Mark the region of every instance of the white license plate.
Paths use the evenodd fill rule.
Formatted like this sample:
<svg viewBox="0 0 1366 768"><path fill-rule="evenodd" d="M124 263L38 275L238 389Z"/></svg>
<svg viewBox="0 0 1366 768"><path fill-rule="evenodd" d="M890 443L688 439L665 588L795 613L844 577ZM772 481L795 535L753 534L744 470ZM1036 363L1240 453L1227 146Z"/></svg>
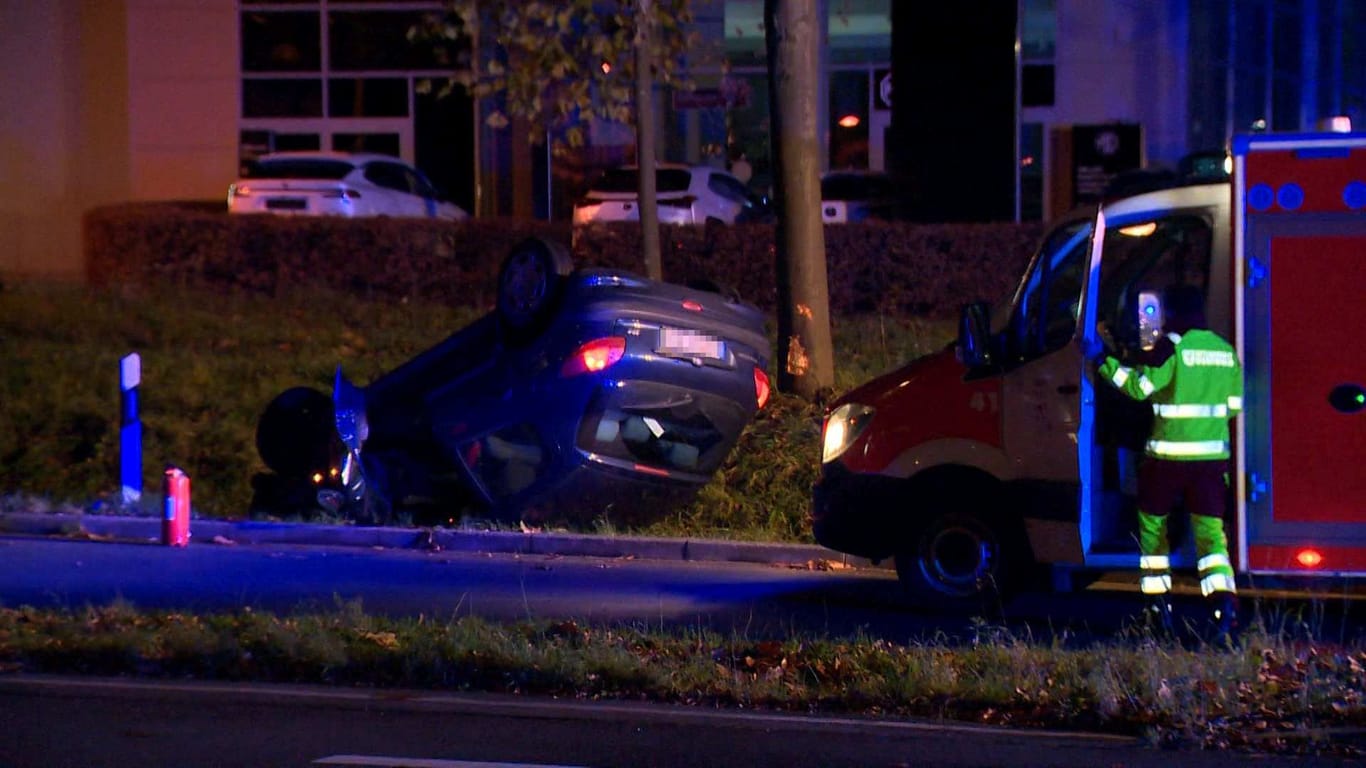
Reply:
<svg viewBox="0 0 1366 768"><path fill-rule="evenodd" d="M664 355L689 358L705 358L719 360L726 360L726 349L725 342L709 334L688 330L661 328L659 338L659 342L656 348L657 352Z"/></svg>

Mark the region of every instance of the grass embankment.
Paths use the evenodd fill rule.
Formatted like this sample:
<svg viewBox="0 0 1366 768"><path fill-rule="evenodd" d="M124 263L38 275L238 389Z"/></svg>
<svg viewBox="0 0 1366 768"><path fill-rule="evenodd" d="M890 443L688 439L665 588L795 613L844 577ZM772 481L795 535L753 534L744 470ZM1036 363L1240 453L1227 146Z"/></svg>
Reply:
<svg viewBox="0 0 1366 768"><path fill-rule="evenodd" d="M936 643L898 644L870 638L728 638L706 630L666 634L643 626L591 627L564 620L495 625L476 618L395 620L368 615L354 603L327 614L279 616L249 612L201 616L172 613L142 613L121 604L66 613L0 608L0 670L502 692L805 712L846 713L1123 733L1147 737L1155 744L1281 752L1353 752L1331 735L1366 724L1362 684L1366 652L1292 644L1259 634L1248 636L1243 652L1216 652L1146 642L1138 635L1124 643L1076 649L1035 644L984 625L973 642L952 647Z"/></svg>
<svg viewBox="0 0 1366 768"><path fill-rule="evenodd" d="M196 515L239 519L249 511L251 475L264 469L254 445L256 420L272 397L291 386L306 385L329 391L337 364L361 384L398 365L470 321L483 309L382 302L309 290L275 298L194 291L119 292L20 283L0 293L0 492L33 494L52 503L87 506L92 500L111 497L118 487L119 359L134 351L142 357L140 409L144 432L144 485L151 493L160 489L160 472L167 463L181 466L192 478ZM819 408L779 394L747 431L726 465L694 503L635 533L790 541L810 540L805 515L818 464ZM952 324L900 318L864 317L835 321L839 391L906 360L944 344Z"/></svg>
<svg viewBox="0 0 1366 768"><path fill-rule="evenodd" d="M557 620L499 626L475 618L398 620L366 615L356 604L325 614L277 616L246 612L205 616L152 612L117 605L70 612L0 607L0 670L477 690L931 718L1146 734L1156 741L1283 751L1344 750L1325 741L1326 729L1366 725L1366 653L1250 632L1241 652L1156 645L1134 636L1083 649L1040 644L984 626L970 643L894 643L866 638L725 637L706 631L671 633L638 626L592 627ZM123 294L19 284L0 293L0 491L31 493L53 508L111 496L117 484L119 413L118 360L133 350L142 354L147 488L158 488L161 463L179 463L193 476L197 513L240 518L248 507L250 474L263 469L253 447L256 418L275 393L300 383L327 389L338 362L361 383L409 358L474 317L471 310L403 304L393 306L312 292L272 299L184 292ZM742 443L698 500L642 533L805 541L807 490L818 466L818 408L780 395L747 430ZM944 343L952 329L947 324L874 317L835 321L838 391Z"/></svg>

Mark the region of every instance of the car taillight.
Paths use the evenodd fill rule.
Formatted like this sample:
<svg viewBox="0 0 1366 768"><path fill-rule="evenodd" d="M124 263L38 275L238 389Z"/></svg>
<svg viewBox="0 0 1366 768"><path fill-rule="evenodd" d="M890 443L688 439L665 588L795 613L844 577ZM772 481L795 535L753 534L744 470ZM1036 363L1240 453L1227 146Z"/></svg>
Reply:
<svg viewBox="0 0 1366 768"><path fill-rule="evenodd" d="M754 369L754 379L756 394L757 407L761 409L765 406L770 396L771 389L768 376L762 368L756 366Z"/></svg>
<svg viewBox="0 0 1366 768"><path fill-rule="evenodd" d="M244 184L233 184L229 186L228 196L230 200L234 197L243 197L251 195L251 190L249 186Z"/></svg>
<svg viewBox="0 0 1366 768"><path fill-rule="evenodd" d="M624 337L604 337L584 343L562 364L561 375L567 377L587 373L593 373L602 371L619 361L624 354L625 342Z"/></svg>
<svg viewBox="0 0 1366 768"><path fill-rule="evenodd" d="M697 198L691 195L675 198L662 198L658 199L658 205L662 206L682 208L690 208Z"/></svg>

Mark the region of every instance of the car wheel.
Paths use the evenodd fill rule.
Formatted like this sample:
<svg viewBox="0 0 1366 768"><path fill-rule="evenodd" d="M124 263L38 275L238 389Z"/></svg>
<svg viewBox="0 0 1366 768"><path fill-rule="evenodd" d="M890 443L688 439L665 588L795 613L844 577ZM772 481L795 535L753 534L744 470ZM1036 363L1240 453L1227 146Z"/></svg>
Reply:
<svg viewBox="0 0 1366 768"><path fill-rule="evenodd" d="M518 244L509 252L500 269L498 280L497 311L503 327L514 340L525 340L536 336L548 321L555 308L562 290L564 278L572 271L572 261L568 251L563 245L540 238L530 238Z"/></svg>
<svg viewBox="0 0 1366 768"><path fill-rule="evenodd" d="M280 475L291 478L306 477L316 472L327 472L335 430L332 398L320 390L307 387L296 387L284 391L269 403L258 422L256 433L256 444L258 453L266 466Z"/></svg>
<svg viewBox="0 0 1366 768"><path fill-rule="evenodd" d="M906 547L895 555L896 573L909 599L915 604L944 612L995 615L1019 585L1019 578L1030 560L1023 532L1009 532L1007 526L981 513L982 505L936 510L911 537ZM986 495L980 494L960 501L986 503Z"/></svg>

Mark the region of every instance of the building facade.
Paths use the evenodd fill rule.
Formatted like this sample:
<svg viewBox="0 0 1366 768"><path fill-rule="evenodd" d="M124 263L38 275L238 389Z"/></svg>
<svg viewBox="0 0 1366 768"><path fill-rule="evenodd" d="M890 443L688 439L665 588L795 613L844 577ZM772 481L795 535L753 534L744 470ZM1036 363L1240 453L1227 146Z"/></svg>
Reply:
<svg viewBox="0 0 1366 768"><path fill-rule="evenodd" d="M480 215L565 216L594 169L632 157L634 132L620 125L591 125L589 148L576 156L554 157L509 131L485 126L480 107L460 92L438 99L431 89L467 51L412 47L406 31L420 15L442 9L440 1L419 0L0 0L0 89L6 104L0 126L0 274L72 278L82 275L80 224L84 210L122 201L221 199L244 157L275 148L362 149L391 153L417 164L458 203ZM1027 219L1055 216L1079 196L1078 158L1111 126L1125 126L1137 163L1172 166L1187 152L1221 146L1235 130L1307 130L1327 115L1346 115L1366 124L1366 3L1344 0L989 0L985 11L1013 15L1017 27L1013 140L1015 216ZM692 0L698 40L685 62L696 90L655 93L659 159L728 165L742 159L754 188L769 186L768 87L761 0ZM818 0L826 21L821 90L826 168L888 170L893 109L894 0ZM935 103L900 104L905 120L954 119ZM952 80L956 73L931 64L912 69L909 76Z"/></svg>

